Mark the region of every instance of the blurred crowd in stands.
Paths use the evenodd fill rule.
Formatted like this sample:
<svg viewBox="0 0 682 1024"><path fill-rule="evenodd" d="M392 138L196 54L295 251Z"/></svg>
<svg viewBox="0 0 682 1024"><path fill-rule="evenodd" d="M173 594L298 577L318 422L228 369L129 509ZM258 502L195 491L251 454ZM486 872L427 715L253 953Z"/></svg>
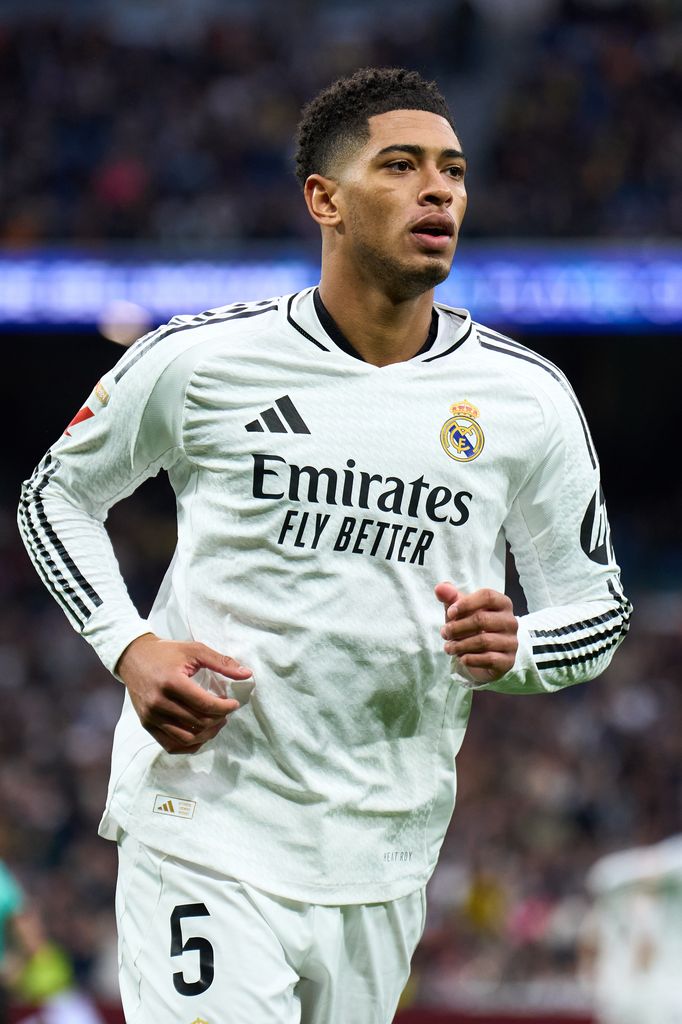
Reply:
<svg viewBox="0 0 682 1024"><path fill-rule="evenodd" d="M197 4L193 22L177 3L156 4L156 20L148 0L138 5L122 3L115 18L103 3L90 4L90 17L13 19L0 15L0 242L20 244L113 240L230 245L267 238L294 242L315 237L292 172L292 140L301 105L334 77L371 64L411 66L438 80L450 100L465 147L472 155L470 211L465 225L467 237L679 236L682 229L682 16L676 0L426 0L422 3L314 4L298 0L279 5L262 0L249 6Z"/></svg>

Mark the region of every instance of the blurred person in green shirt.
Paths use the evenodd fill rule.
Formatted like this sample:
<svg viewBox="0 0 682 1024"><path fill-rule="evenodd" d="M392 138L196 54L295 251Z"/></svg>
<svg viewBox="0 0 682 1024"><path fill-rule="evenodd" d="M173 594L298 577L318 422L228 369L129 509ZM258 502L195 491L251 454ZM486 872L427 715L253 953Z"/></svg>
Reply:
<svg viewBox="0 0 682 1024"><path fill-rule="evenodd" d="M0 1024L8 1022L8 1002L10 993L23 1002L40 1008L38 1012L22 1019L21 1024L101 1024L101 1018L88 998L75 990L72 966L66 953L48 938L41 917L36 908L27 904L21 888L4 863L0 861L0 1011Z"/></svg>

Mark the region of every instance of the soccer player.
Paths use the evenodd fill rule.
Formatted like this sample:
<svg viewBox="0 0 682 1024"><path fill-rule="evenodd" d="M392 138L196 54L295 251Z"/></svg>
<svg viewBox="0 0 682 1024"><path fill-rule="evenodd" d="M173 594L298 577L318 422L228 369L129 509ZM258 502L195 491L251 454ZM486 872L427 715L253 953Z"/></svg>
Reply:
<svg viewBox="0 0 682 1024"><path fill-rule="evenodd" d="M549 692L593 677L605 668L627 629L629 610L613 555L593 444L577 400L562 373L544 358L473 321L468 311L434 304L433 288L449 274L466 203L464 155L448 108L436 86L405 70L366 69L332 85L305 108L299 128L297 169L309 213L322 230L322 283L293 295L180 316L140 340L100 382L25 486L19 513L24 540L42 577L70 619L126 688L101 834L120 843L117 899L123 1000L128 1024L295 1024L386 1024L391 1020L424 924L424 887L435 865L455 800L455 762L476 688L522 693ZM164 468L177 498L178 547L148 620L140 618L128 595L103 524L109 507ZM504 590L505 541L512 547L531 611L518 619Z"/></svg>

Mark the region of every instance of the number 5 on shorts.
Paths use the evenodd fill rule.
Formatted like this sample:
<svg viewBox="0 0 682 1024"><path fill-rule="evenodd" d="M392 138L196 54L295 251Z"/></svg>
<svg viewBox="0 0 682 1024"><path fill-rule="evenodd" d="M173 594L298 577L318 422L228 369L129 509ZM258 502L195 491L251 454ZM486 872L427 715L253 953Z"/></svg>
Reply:
<svg viewBox="0 0 682 1024"><path fill-rule="evenodd" d="M214 948L206 937L192 936L183 942L182 927L182 918L211 916L204 903L176 905L170 917L171 933L170 956L174 957L193 951L199 952L200 977L197 981L190 982L186 981L182 970L173 974L173 983L177 992L186 996L195 996L207 991L214 979Z"/></svg>

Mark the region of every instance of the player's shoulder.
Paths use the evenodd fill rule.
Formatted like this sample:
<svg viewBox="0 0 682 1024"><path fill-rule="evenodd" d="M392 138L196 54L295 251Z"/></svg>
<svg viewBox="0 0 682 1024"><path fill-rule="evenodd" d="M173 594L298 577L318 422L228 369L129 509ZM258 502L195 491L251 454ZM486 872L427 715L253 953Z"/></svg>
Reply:
<svg viewBox="0 0 682 1024"><path fill-rule="evenodd" d="M550 396L556 400L575 397L570 382L561 368L540 353L505 334L474 321L473 325L480 352L488 367L493 368L506 377L511 377L522 383L541 400L546 396Z"/></svg>
<svg viewBox="0 0 682 1024"><path fill-rule="evenodd" d="M282 300L281 296L246 302L237 302L212 308L199 313L189 314L177 314L151 334L166 338L185 333L187 345L191 345L199 342L210 336L228 331L242 331L250 325L261 326L263 322L277 315Z"/></svg>
<svg viewBox="0 0 682 1024"><path fill-rule="evenodd" d="M488 367L495 366L504 376L505 388L509 388L509 382L513 380L537 401L542 410L543 418L548 425L552 422L561 432L574 431L577 438L584 437L593 467L597 466L597 459L587 422L579 401L567 377L557 365L534 350L499 332L475 323L479 351L485 358Z"/></svg>
<svg viewBox="0 0 682 1024"><path fill-rule="evenodd" d="M234 338L236 331L241 335L272 327L272 317L277 317L281 302L281 296L249 302L237 302L217 307L195 314L179 314L143 336L132 345L111 372L113 383L118 383L134 369L135 376L148 374L155 377L179 357L198 358L206 345L227 343Z"/></svg>

